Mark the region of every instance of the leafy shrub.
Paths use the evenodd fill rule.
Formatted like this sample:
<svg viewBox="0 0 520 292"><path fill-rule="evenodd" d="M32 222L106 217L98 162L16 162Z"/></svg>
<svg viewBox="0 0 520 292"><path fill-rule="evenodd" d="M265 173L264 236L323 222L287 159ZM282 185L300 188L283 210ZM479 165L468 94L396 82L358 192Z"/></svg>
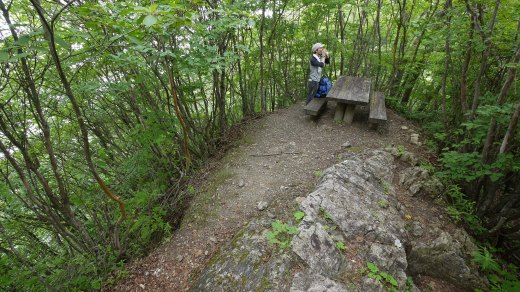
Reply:
<svg viewBox="0 0 520 292"><path fill-rule="evenodd" d="M444 170L438 173L439 176L443 176L455 182L471 182L484 176L488 176L494 182L503 177L507 173L511 171L518 171L520 168L520 163L514 158L512 154L505 154L499 155L496 161L490 164L486 164L482 163L480 154L476 152L468 153L461 153L454 151L449 151L442 154L440 161L443 165Z"/></svg>
<svg viewBox="0 0 520 292"><path fill-rule="evenodd" d="M475 202L468 200L465 196L461 191L460 187L456 185L451 185L448 190L448 196L451 200L451 205L448 206L447 209L448 214L457 222L464 220L468 227L477 234L480 234L486 230L482 225L481 219L476 215Z"/></svg>
<svg viewBox="0 0 520 292"><path fill-rule="evenodd" d="M344 242L340 240L341 241L337 241L335 245L338 250L342 252L346 250L346 246Z"/></svg>
<svg viewBox="0 0 520 292"><path fill-rule="evenodd" d="M279 245L283 248L289 247L291 243L293 236L299 233L299 230L294 226L284 223L279 220L275 220L277 221L272 222L272 229L267 232L266 237L270 243Z"/></svg>
<svg viewBox="0 0 520 292"><path fill-rule="evenodd" d="M368 273L367 276L381 282L383 285L387 287L389 291L398 291L398 283L396 279L390 274L386 272L380 270L375 264L371 262L367 262Z"/></svg>
<svg viewBox="0 0 520 292"><path fill-rule="evenodd" d="M296 211L293 215L294 219L295 217L296 222L300 222L305 216L305 213L302 211Z"/></svg>
<svg viewBox="0 0 520 292"><path fill-rule="evenodd" d="M473 261L478 264L487 277L491 286L491 291L520 291L520 282L518 278L518 268L512 264L507 265L505 268L502 268L498 261L494 258L493 253L497 250L483 246L482 246L473 254Z"/></svg>

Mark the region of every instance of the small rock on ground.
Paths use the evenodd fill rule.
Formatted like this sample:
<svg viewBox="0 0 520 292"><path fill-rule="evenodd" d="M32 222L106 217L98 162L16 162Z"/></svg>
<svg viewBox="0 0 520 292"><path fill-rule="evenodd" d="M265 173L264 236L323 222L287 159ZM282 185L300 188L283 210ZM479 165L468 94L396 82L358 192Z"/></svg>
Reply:
<svg viewBox="0 0 520 292"><path fill-rule="evenodd" d="M264 201L259 201L261 202L258 202L257 206L257 210L260 211L262 211L266 209L268 205L268 203Z"/></svg>

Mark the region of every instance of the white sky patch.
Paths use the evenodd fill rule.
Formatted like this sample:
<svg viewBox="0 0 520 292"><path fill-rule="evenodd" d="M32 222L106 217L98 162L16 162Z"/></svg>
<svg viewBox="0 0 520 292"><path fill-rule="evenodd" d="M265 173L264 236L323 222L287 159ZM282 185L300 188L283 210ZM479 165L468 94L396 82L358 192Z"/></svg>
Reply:
<svg viewBox="0 0 520 292"><path fill-rule="evenodd" d="M9 30L9 27L5 21L5 20L2 15L2 17L0 17L0 40L2 40L10 36L11 36L11 34Z"/></svg>
<svg viewBox="0 0 520 292"><path fill-rule="evenodd" d="M273 16L273 11L270 9L265 9L265 17L270 18ZM262 10L260 9L261 10L257 10L252 14L260 16L262 15Z"/></svg>

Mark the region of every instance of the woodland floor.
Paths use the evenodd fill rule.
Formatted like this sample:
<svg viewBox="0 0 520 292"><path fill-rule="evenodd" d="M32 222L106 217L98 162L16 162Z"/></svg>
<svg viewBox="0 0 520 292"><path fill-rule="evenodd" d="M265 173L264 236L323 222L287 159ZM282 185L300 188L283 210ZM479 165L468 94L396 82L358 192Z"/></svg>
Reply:
<svg viewBox="0 0 520 292"><path fill-rule="evenodd" d="M250 121L241 130L241 134L227 151L217 159L211 159L193 184L194 198L187 210L180 229L174 232L171 239L145 257L127 265L128 274L113 287L103 289L109 291L187 291L191 283L210 260L211 256L247 222L259 214L279 219L288 218L298 208L294 198L304 197L311 192L319 179L319 172L340 161L342 153L384 148L389 145L401 145L418 156L426 158L425 149L409 143L411 133L420 133L417 126L396 114L391 110L387 110L388 122L377 130L369 129L367 110L358 109L351 126L333 121L335 104L330 101L326 112L318 119L313 119L304 114L302 101L289 107ZM398 194L398 198L412 217L429 228L433 226L451 226L442 207L432 202L413 199L403 194ZM427 291L457 291L451 285L425 277L414 279L418 287ZM262 201L268 202L268 207L260 212L256 206ZM347 142L351 144L350 148L341 147Z"/></svg>

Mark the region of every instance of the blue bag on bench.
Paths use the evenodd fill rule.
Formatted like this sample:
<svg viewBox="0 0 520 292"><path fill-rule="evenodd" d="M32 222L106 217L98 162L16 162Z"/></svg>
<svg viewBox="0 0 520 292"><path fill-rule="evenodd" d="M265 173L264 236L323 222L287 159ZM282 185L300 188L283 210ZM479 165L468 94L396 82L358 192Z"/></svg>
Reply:
<svg viewBox="0 0 520 292"><path fill-rule="evenodd" d="M332 86L332 84L331 80L325 75L321 77L318 87L318 89L315 95L316 98L320 98L325 97L330 90Z"/></svg>

